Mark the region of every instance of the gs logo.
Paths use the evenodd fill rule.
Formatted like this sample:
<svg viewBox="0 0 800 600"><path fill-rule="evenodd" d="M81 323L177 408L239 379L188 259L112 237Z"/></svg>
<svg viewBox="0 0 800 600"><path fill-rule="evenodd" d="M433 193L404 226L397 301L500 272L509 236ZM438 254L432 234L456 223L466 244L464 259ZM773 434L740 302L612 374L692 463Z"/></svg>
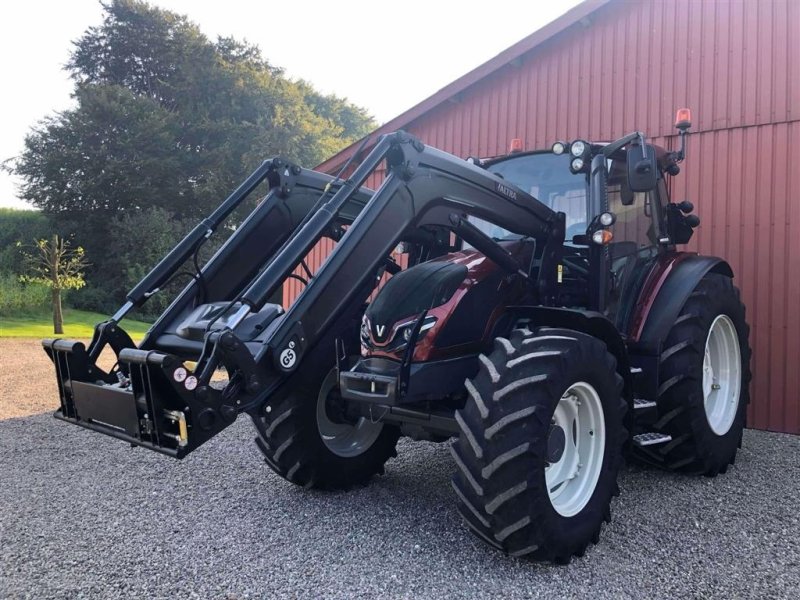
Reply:
<svg viewBox="0 0 800 600"><path fill-rule="evenodd" d="M279 359L281 366L287 369L293 367L297 359L296 352L291 348L286 348L280 353Z"/></svg>

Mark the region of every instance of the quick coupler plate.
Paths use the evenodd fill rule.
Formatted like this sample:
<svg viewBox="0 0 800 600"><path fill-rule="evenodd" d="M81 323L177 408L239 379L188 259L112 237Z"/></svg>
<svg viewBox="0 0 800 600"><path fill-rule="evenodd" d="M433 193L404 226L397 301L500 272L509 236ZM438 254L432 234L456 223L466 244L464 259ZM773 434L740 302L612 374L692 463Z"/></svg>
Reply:
<svg viewBox="0 0 800 600"><path fill-rule="evenodd" d="M124 349L119 353L117 369L107 374L94 364L82 342L58 339L43 341L43 346L55 365L61 405L54 417L177 458L182 458L234 421L237 414L236 409L223 403L222 393L218 390L198 384L198 380L189 368L176 356L155 351Z"/></svg>

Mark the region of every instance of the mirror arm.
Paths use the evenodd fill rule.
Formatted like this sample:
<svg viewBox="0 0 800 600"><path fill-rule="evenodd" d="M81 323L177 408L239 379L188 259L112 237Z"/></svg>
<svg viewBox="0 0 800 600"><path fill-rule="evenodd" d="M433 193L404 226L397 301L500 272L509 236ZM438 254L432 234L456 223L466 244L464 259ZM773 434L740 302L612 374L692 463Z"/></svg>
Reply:
<svg viewBox="0 0 800 600"><path fill-rule="evenodd" d="M639 140L643 147L645 147L645 137L643 133L637 131L629 134L602 147L602 153L605 157L609 157L622 148L634 141Z"/></svg>

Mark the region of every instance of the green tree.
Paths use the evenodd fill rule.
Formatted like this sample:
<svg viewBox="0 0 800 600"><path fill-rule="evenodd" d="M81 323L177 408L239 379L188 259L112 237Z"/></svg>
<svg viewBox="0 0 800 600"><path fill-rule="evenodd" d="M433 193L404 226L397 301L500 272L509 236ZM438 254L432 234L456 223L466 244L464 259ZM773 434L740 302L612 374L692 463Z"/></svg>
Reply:
<svg viewBox="0 0 800 600"><path fill-rule="evenodd" d="M103 293L108 294L108 290L118 290L116 297L110 297L114 305L108 307L109 312L124 302L124 294L134 287L190 229L193 223L187 220L180 221L172 217L168 211L159 207L152 207L136 213L127 212L119 215L112 220L111 231L114 238L118 240L114 257L109 262L111 280L107 280L97 283L98 289L94 293ZM150 319L158 315L168 306L170 293L176 292L186 285L194 272L193 265L188 265L164 291L168 293L154 295L140 310L139 318Z"/></svg>
<svg viewBox="0 0 800 600"><path fill-rule="evenodd" d="M116 218L160 207L176 222L193 221L208 213L265 157L280 155L312 167L376 126L367 112L335 96L320 94L309 83L288 80L280 69L268 63L256 46L225 37L212 42L187 18L137 0L114 0L104 5L105 15L101 25L89 28L76 44L67 68L75 84L75 107L47 118L32 129L26 139L24 151L10 168L23 179L21 196L48 215L55 216L60 228L70 226L84 243L95 273L108 273L121 240L111 227ZM148 263L133 256L132 270ZM105 293L118 296L125 290L114 288ZM143 232L131 230L126 235L136 237Z"/></svg>
<svg viewBox="0 0 800 600"><path fill-rule="evenodd" d="M69 242L57 235L53 235L50 240L42 239L36 242L36 251L27 255L29 273L19 278L26 283L38 283L50 288L51 292L54 333L63 335L62 291L82 288L85 284L84 271L88 264L85 259L84 250L80 246L72 248Z"/></svg>
<svg viewBox="0 0 800 600"><path fill-rule="evenodd" d="M19 248L33 239L40 239L47 236L54 230L48 218L39 211L23 210L8 208L0 208L0 275L5 274L11 275L15 278L24 272L24 257Z"/></svg>

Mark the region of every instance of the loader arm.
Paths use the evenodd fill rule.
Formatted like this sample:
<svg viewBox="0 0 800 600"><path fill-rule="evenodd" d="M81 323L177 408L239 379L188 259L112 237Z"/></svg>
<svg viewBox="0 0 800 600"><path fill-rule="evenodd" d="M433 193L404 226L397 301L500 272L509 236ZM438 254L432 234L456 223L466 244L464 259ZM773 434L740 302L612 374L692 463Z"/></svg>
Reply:
<svg viewBox="0 0 800 600"><path fill-rule="evenodd" d="M273 335L256 357L259 362L271 356L276 377L294 371L302 360L305 348L313 346L346 307L363 300L354 296L373 275L378 266L410 229L428 225L451 227L450 214L466 212L491 221L511 231L540 240L544 246L559 247L563 244L563 217L529 195L481 168L441 151L423 145L417 140L400 132L386 137L361 166L369 168L387 158L389 175L341 240L309 286L302 292ZM299 258L287 256L285 270L272 272L268 269L254 282L242 297L243 302L257 310L290 269L288 265ZM298 248L303 249L312 241L303 238L314 231L310 228L295 232ZM281 363L280 356L287 348L294 351L296 359L289 364ZM358 170L352 177L354 185L361 183L370 172ZM555 278L556 266L554 262L541 268ZM344 202L348 191L344 189L330 203ZM541 288L547 290L549 277L543 277Z"/></svg>
<svg viewBox="0 0 800 600"><path fill-rule="evenodd" d="M203 285L195 278L158 319L140 345L141 349L157 350L169 340L171 326L187 316L196 303L233 300L278 253L282 246L305 220L312 215L326 194L326 186L334 182L333 177L281 161L281 173L271 181L270 191L219 250L213 255L202 269ZM372 195L372 191L362 187L356 192L338 215L337 224L351 224Z"/></svg>
<svg viewBox="0 0 800 600"><path fill-rule="evenodd" d="M405 234L422 226L452 227L451 215L467 213L487 219L511 231L536 239L542 248L539 275L540 296L544 303L555 283L559 250L564 241L564 215L553 211L528 194L481 168L441 151L428 147L402 131L384 137L337 194L302 227L295 232L280 255L276 257L242 295L243 313L258 310L296 265L372 171L385 160L388 167L388 176L363 209L312 280L254 355L254 360L263 370L260 392L241 402L239 410L258 409L292 376L308 352L323 344L328 352L334 352L335 336L325 334L334 324L352 316L348 314L361 307L374 286L375 272ZM207 375L211 370L202 365L197 367Z"/></svg>

